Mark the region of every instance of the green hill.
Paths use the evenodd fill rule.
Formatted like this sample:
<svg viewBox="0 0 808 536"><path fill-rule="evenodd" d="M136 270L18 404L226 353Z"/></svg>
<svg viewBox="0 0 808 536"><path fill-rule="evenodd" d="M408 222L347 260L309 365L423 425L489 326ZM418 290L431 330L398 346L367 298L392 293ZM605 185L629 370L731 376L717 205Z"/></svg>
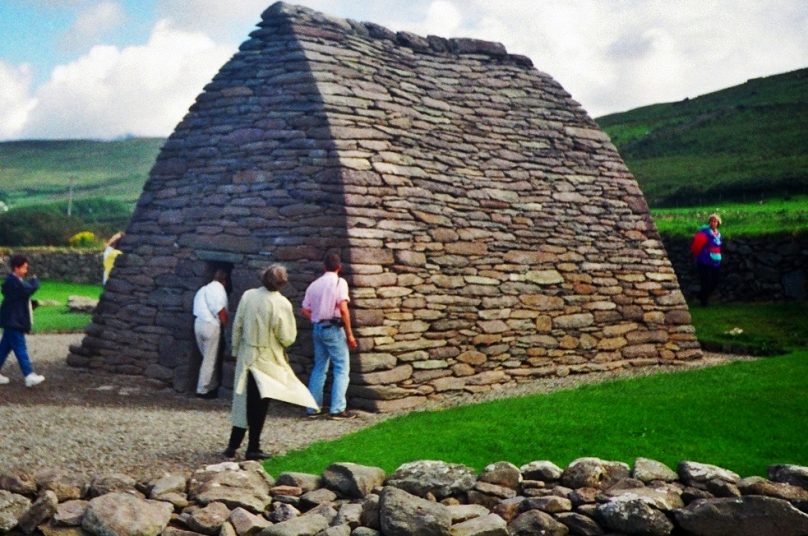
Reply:
<svg viewBox="0 0 808 536"><path fill-rule="evenodd" d="M132 208L138 198L159 151L165 140L161 138L132 138L115 141L69 140L37 141L16 141L0 143L0 199L12 207L19 207L66 201L73 182L73 200L105 198L124 202Z"/></svg>
<svg viewBox="0 0 808 536"><path fill-rule="evenodd" d="M679 102L658 104L597 118L597 122L610 136L641 186L651 207L709 205L729 201L750 201L808 194L808 68L768 77L752 79L741 85Z"/></svg>

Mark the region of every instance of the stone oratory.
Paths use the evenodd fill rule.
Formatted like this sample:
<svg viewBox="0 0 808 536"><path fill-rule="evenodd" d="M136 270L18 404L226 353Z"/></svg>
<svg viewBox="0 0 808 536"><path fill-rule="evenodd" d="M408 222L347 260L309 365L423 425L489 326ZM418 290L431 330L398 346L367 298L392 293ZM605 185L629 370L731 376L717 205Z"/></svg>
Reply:
<svg viewBox="0 0 808 536"><path fill-rule="evenodd" d="M225 266L232 274L231 314L244 290L259 285L259 273L272 261L286 264L291 282L284 292L297 307L308 283L321 274L325 250L337 248L345 261L359 350L353 354L349 406L376 411L404 409L460 394L507 388L542 377L684 362L701 356L685 301L640 189L607 136L556 81L498 43L393 32L376 24L336 18L283 2L267 8L257 29L201 93L160 152L129 225L118 262L81 344L71 347L70 365L151 377L183 390L192 389L198 361L193 340L192 297L216 267ZM298 341L290 348L290 361L304 381L311 366L310 327L300 316ZM232 374L232 361L225 361L225 385Z"/></svg>

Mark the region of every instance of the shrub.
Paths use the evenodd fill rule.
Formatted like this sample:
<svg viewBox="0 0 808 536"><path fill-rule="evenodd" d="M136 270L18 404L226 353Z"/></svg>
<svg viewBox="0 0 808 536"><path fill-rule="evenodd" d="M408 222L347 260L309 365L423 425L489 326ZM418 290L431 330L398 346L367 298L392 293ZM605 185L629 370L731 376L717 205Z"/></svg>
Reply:
<svg viewBox="0 0 808 536"><path fill-rule="evenodd" d="M96 236L92 231L81 231L71 236L68 240L69 247L78 248L87 248L94 247L99 245L99 241Z"/></svg>

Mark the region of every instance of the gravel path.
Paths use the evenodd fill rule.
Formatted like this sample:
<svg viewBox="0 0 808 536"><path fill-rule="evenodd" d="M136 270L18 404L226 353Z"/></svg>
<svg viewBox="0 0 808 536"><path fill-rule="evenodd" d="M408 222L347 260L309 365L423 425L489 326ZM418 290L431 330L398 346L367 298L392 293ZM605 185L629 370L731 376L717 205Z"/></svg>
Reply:
<svg viewBox="0 0 808 536"><path fill-rule="evenodd" d="M36 370L48 379L36 388L25 389L15 358L11 355L1 371L11 378L11 384L0 386L0 471L17 470L35 471L49 467L59 467L76 474L87 475L123 472L140 479L159 476L166 471L189 471L209 463L219 463L229 432L229 400L202 400L180 394L142 377L115 375L68 367L65 363L69 345L80 342L82 334L28 336L28 345ZM272 401L262 439L262 449L278 454L303 447L318 440L335 438L390 417L362 413L358 419L348 421L306 420L303 408ZM507 390L507 395L545 392L610 378L648 374L650 369L549 379ZM702 365L718 364L739 357L710 354ZM495 398L505 393L494 393L460 399L456 403Z"/></svg>

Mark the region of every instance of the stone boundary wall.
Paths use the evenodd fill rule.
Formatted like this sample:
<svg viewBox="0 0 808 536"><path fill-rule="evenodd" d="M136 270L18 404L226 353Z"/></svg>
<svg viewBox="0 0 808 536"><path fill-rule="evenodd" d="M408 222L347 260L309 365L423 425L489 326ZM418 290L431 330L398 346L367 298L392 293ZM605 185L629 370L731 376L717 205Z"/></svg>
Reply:
<svg viewBox="0 0 808 536"><path fill-rule="evenodd" d="M437 461L417 461L402 465L390 476L381 468L348 463L333 463L320 475L293 472L281 473L277 479L266 473L258 462L227 462L197 470L188 478L183 474L168 474L150 481L137 482L126 475L114 474L86 479L51 470L32 475L21 473L0 473L0 534L41 534L177 536L217 535L228 536L421 536L598 535L611 534L655 536L680 535L763 535L794 536L808 534L808 467L775 464L768 468L769 479L755 476L745 478L718 466L688 461L680 462L676 471L653 459L637 458L632 468L625 463L582 457L562 469L550 461L535 461L519 467L504 461L488 465L479 473L469 467Z"/></svg>
<svg viewBox="0 0 808 536"><path fill-rule="evenodd" d="M805 300L808 296L808 233L796 236L790 235L734 238L725 240L723 252L722 280L713 298L717 301L736 301L743 302ZM689 250L690 239L662 235L662 239L677 276L682 292L689 298L693 297L699 288L699 284L694 262Z"/></svg>
<svg viewBox="0 0 808 536"><path fill-rule="evenodd" d="M0 253L0 270L4 273L9 272L8 261L10 255L16 253L25 254L30 260L30 274L35 274L41 279L45 279L77 283L100 284L102 277L102 256L101 251L87 250L80 250L65 248L1 248Z"/></svg>

